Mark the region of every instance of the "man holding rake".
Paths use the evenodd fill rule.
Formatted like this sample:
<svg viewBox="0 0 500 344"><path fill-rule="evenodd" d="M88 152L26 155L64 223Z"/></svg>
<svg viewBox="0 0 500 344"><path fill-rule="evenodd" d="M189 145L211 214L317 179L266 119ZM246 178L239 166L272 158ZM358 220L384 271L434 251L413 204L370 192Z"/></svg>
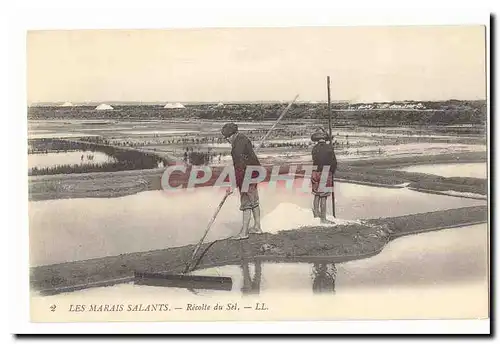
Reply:
<svg viewBox="0 0 500 344"><path fill-rule="evenodd" d="M259 234L263 233L261 228L260 219L260 212L259 197L257 187L257 183L250 183L247 190L242 190L243 183L247 167L256 166L260 166L260 163L255 153L251 142L248 137L238 131L238 126L234 123L227 123L222 128L221 132L225 139L230 143L232 148L231 152L235 173L236 185L240 192L240 209L243 213L243 224L239 236L235 237L236 240L248 239L250 233ZM253 215L254 226L249 230L250 219ZM258 177L258 171L253 171L252 178Z"/></svg>

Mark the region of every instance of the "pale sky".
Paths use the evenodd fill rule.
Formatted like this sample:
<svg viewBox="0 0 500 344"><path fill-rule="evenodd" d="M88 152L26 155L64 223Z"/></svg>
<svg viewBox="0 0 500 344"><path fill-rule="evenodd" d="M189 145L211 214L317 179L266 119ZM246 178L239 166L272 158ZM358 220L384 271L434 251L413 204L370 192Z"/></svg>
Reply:
<svg viewBox="0 0 500 344"><path fill-rule="evenodd" d="M332 82L332 100L357 102L366 101L471 99L486 99L485 27L481 26L462 26L434 27L346 27L312 28L154 30L110 31L32 31L27 34L27 64L28 102L142 101L146 102L165 101L204 101L208 102L290 100L298 93L301 100L326 101L326 76L330 75Z"/></svg>

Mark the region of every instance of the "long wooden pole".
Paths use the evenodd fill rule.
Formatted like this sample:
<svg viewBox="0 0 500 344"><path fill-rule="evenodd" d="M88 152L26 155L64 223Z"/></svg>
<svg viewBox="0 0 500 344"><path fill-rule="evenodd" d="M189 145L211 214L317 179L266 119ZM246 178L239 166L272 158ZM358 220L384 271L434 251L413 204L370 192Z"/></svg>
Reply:
<svg viewBox="0 0 500 344"><path fill-rule="evenodd" d="M328 118L329 130L329 134L330 146L331 144L333 150L334 146L333 148L332 128L332 121L331 117L332 115L331 106L330 85L330 76L327 76L327 83L328 103ZM333 189L332 192L332 211L333 217L336 217L335 208L335 195ZM333 181L333 175L332 177L332 183Z"/></svg>
<svg viewBox="0 0 500 344"><path fill-rule="evenodd" d="M195 248L192 254L191 258L187 263L185 268L184 273L186 273L190 271L191 264L193 261L201 246L216 218L223 205L230 194L231 193L226 193L225 195L218 206L207 227L202 237Z"/></svg>
<svg viewBox="0 0 500 344"><path fill-rule="evenodd" d="M257 147L257 149L260 149L262 145L269 135L284 116L295 102L298 99L299 95L296 95L296 96L288 105L282 112L281 114L273 125L268 131L262 139Z"/></svg>

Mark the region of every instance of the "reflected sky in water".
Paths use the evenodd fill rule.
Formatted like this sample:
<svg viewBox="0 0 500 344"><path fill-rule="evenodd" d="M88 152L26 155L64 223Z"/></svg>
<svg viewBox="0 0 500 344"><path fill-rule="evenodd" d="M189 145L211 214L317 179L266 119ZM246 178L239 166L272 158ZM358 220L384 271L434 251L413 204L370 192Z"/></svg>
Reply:
<svg viewBox="0 0 500 344"><path fill-rule="evenodd" d="M55 152L28 154L28 169L31 169L35 167L40 168L54 167L60 165L73 165L98 164L108 162L115 162L114 158L104 153L96 151L88 151L81 150L77 151Z"/></svg>
<svg viewBox="0 0 500 344"><path fill-rule="evenodd" d="M323 259L314 263L290 263L248 260L237 265L205 269L195 273L205 275L227 276L233 278L233 291L240 291L245 294L257 294L272 291L310 291L314 293L330 293L348 291L355 289L366 289L412 287L455 284L485 281L488 273L487 256L487 224L426 233L400 238L388 244L380 254L370 258L335 264Z"/></svg>
<svg viewBox="0 0 500 344"><path fill-rule="evenodd" d="M396 170L419 173L423 173L437 175L445 177L467 177L485 179L487 178L487 173L488 167L486 162L484 163L477 163L443 164L434 164L420 165L408 166L396 169Z"/></svg>
<svg viewBox="0 0 500 344"><path fill-rule="evenodd" d="M403 237L389 243L381 253L370 258L334 264L326 259L312 263L286 263L254 260L250 258L242 260L240 264L197 270L193 274L204 276L218 276L231 277L233 282L232 291L211 290L180 288L171 288L136 285L132 283L84 290L56 295L48 298L73 297L79 295L102 297L138 297L142 295L172 297L179 297L193 295L210 296L234 294L239 295L273 295L273 293L328 294L339 296L354 292L382 294L404 290L413 290L416 295L424 290L468 286L472 286L472 291L481 295L488 292L488 282L487 243L488 233L486 223L467 227L457 228Z"/></svg>

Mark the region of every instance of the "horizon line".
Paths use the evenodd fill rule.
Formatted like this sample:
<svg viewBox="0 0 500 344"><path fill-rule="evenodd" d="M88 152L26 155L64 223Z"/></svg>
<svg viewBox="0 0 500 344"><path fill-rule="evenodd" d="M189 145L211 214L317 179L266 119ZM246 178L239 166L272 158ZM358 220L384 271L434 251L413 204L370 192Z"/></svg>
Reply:
<svg viewBox="0 0 500 344"><path fill-rule="evenodd" d="M116 101L108 100L106 101L52 101L28 102L27 106L46 105L51 105L68 103L82 105L107 104L140 104L151 105L172 103L193 104L217 104L221 103L226 104L233 104L264 103L281 103L286 104L291 102L288 100L257 100L253 101L247 100L219 101ZM425 100L380 100L372 101L334 100L330 102L333 104L343 104L347 103L356 104L394 103L413 102L435 102L458 101L484 101L488 100L483 98L469 99L463 99L451 98L449 99ZM298 100L294 102L296 103L322 104L323 103L327 104L328 100Z"/></svg>

